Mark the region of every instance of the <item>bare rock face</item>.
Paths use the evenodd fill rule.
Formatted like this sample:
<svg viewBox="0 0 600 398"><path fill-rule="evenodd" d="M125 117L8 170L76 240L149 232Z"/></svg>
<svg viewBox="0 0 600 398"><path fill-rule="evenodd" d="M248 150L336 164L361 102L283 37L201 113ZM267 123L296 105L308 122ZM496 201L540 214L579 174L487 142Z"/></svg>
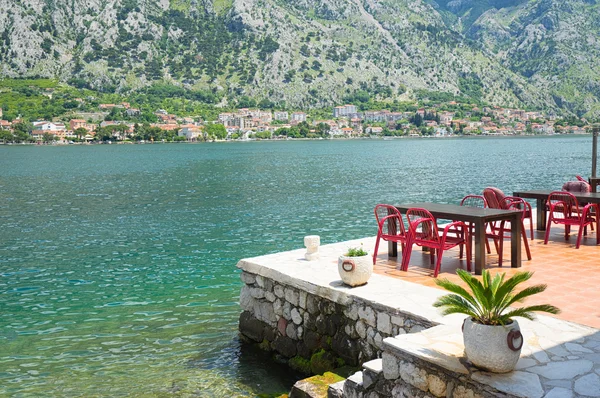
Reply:
<svg viewBox="0 0 600 398"><path fill-rule="evenodd" d="M0 27L0 75L10 77L55 77L79 86L108 91L136 91L162 80L185 87L224 95L206 101L228 102L240 95L303 107L333 105L361 90L380 100L404 99L424 94L416 90L435 91L468 96L503 105L553 108L561 106L582 114L596 108L600 92L585 82L599 81L598 70L585 66L596 64L600 49L598 8L586 2L566 1L492 1L482 9L472 0L437 1L311 0L234 0L230 3L199 0L172 2L165 0L54 0L0 0ZM455 19L443 17L449 12L457 15Z"/></svg>

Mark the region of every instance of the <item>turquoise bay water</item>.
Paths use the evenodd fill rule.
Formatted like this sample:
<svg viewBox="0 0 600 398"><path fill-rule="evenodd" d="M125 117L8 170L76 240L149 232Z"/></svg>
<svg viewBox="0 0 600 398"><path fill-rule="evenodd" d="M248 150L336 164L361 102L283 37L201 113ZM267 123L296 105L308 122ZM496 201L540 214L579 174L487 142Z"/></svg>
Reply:
<svg viewBox="0 0 600 398"><path fill-rule="evenodd" d="M268 356L241 346L237 338L239 273L234 264L241 258L302 247L302 236L319 233L323 244L376 234L372 209L376 203L422 201L456 203L466 194L479 192L490 184L509 192L519 189L558 188L577 174L588 176L591 164L591 137L587 137L505 138L438 140L258 142L251 143L76 146L60 147L0 146L0 395L23 396L246 396L287 391L296 377L271 361Z"/></svg>

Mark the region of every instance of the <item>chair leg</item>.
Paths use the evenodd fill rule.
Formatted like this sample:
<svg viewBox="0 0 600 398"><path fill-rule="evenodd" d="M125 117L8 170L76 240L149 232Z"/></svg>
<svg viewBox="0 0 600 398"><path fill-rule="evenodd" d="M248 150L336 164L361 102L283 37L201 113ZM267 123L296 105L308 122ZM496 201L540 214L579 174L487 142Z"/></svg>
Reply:
<svg viewBox="0 0 600 398"><path fill-rule="evenodd" d="M412 243L408 242L406 244L406 248L405 253L403 250L402 260L400 269L403 271L407 271L410 260L410 259L412 252Z"/></svg>
<svg viewBox="0 0 600 398"><path fill-rule="evenodd" d="M528 260L531 260L532 258L526 232L525 231L523 227L521 230L522 232L523 240L525 247Z"/></svg>
<svg viewBox="0 0 600 398"><path fill-rule="evenodd" d="M491 254L491 251L488 239L486 237L485 242L486 247L487 251L487 254Z"/></svg>
<svg viewBox="0 0 600 398"><path fill-rule="evenodd" d="M531 239L533 242L534 238L534 234L533 223L532 215L530 213L530 231Z"/></svg>
<svg viewBox="0 0 600 398"><path fill-rule="evenodd" d="M544 244L547 244L548 242L550 232L552 221L552 220L553 219L549 218L546 224L546 231L545 235Z"/></svg>
<svg viewBox="0 0 600 398"><path fill-rule="evenodd" d="M442 258L443 251L442 249L438 249L438 256L435 268L433 277L436 278L437 278L438 275L440 270Z"/></svg>
<svg viewBox="0 0 600 398"><path fill-rule="evenodd" d="M378 251L378 247L380 242L380 238L378 234L376 241L376 244L374 249L373 260L373 265L377 264L376 263L376 260Z"/></svg>
<svg viewBox="0 0 600 398"><path fill-rule="evenodd" d="M569 239L570 229L570 225L565 225L565 240L568 240Z"/></svg>
<svg viewBox="0 0 600 398"><path fill-rule="evenodd" d="M500 251L499 245L498 242L498 238L494 238L494 243L497 253L501 252Z"/></svg>
<svg viewBox="0 0 600 398"><path fill-rule="evenodd" d="M584 229L585 231L585 227L580 226L579 228L577 240L576 245L576 249L579 249L582 236L582 233Z"/></svg>

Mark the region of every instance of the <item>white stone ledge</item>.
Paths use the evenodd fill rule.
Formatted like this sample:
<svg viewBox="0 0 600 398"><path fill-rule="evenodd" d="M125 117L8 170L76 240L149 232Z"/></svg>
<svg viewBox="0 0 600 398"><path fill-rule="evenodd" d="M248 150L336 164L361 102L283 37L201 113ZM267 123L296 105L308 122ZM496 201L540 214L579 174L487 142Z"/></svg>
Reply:
<svg viewBox="0 0 600 398"><path fill-rule="evenodd" d="M368 283L362 286L351 288L342 284L337 268L337 258L350 247L362 246L372 254L376 237L370 237L361 239L326 245L319 247L320 257L318 261L308 261L304 259L305 249L271 254L258 257L243 259L238 262L237 267L245 271L272 279L283 284L289 285L343 305L348 305L355 299L359 299L381 306L392 308L423 320L435 323L458 323L462 322L460 318L452 317L442 317L432 305L437 298L445 293L441 290L415 284L394 278L373 274ZM379 250L384 254L387 249L387 243L383 241Z"/></svg>

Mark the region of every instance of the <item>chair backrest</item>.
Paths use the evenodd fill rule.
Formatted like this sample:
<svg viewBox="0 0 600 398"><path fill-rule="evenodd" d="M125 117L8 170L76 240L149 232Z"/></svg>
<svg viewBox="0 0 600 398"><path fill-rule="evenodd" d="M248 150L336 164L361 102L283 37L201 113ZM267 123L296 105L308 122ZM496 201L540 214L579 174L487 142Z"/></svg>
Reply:
<svg viewBox="0 0 600 398"><path fill-rule="evenodd" d="M466 195L461 201L460 205L462 206L480 208L484 208L488 207L487 202L484 196L480 195Z"/></svg>
<svg viewBox="0 0 600 398"><path fill-rule="evenodd" d="M506 196L500 189L493 187L488 187L483 190L483 195L486 201L489 208L498 209L508 209L508 205L507 205L505 200Z"/></svg>
<svg viewBox="0 0 600 398"><path fill-rule="evenodd" d="M437 222L435 218L428 210L420 208L411 208L406 211L406 216L409 226L409 232L414 240L415 242L424 241L429 241L438 242L440 239L437 226Z"/></svg>
<svg viewBox="0 0 600 398"><path fill-rule="evenodd" d="M391 205L383 204L379 204L375 207L374 211L378 226L379 229L382 235L404 235L406 234L404 222L403 222L401 213L399 212L397 208ZM386 222L381 222L389 216L394 216L387 218Z"/></svg>
<svg viewBox="0 0 600 398"><path fill-rule="evenodd" d="M569 181L564 184L563 183L562 189L563 191L572 192L591 192L591 188L590 184L584 181Z"/></svg>
<svg viewBox="0 0 600 398"><path fill-rule="evenodd" d="M574 195L568 192L564 191L555 191L550 193L548 200L549 209L554 219L563 219L569 217L579 217L579 205L577 200Z"/></svg>

